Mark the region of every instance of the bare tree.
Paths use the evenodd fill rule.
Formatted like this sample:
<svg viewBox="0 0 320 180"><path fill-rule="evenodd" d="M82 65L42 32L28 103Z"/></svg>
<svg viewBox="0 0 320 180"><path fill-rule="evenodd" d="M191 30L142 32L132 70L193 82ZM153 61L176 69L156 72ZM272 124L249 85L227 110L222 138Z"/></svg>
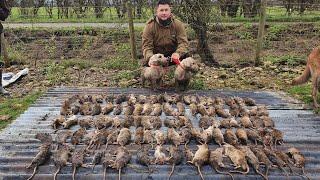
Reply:
<svg viewBox="0 0 320 180"><path fill-rule="evenodd" d="M49 18L53 18L53 12L54 4L54 0L47 0L45 3L45 7L47 14L48 12Z"/></svg>
<svg viewBox="0 0 320 180"><path fill-rule="evenodd" d="M213 55L208 45L207 38L208 23L209 23L212 15L211 12L213 8L212 7L213 3L209 0L195 0L193 1L189 0L185 0L179 2L174 10L175 14L179 16L182 20L188 23L195 32L196 36L197 36L198 42L197 50L203 62L208 63L206 64L218 65L218 64Z"/></svg>

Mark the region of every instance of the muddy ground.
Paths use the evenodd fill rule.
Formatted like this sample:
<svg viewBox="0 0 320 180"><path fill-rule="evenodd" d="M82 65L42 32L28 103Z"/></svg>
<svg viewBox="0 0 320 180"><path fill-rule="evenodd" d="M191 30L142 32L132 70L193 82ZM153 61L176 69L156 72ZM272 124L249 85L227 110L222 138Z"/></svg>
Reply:
<svg viewBox="0 0 320 180"><path fill-rule="evenodd" d="M121 87L140 87L138 64L130 59L130 48L128 42L129 36L125 30L117 29L91 29L63 29L59 30L41 29L10 29L5 32L9 46L9 52L12 66L4 69L5 72L16 72L26 67L30 69L30 74L7 88L13 97L20 97L39 90L44 91L51 87L60 86ZM255 38L257 34L257 27L250 24L241 24L243 25L217 26L211 27L208 34L210 47L221 66L217 67L207 67L202 62L200 72L196 75L190 85L190 89L243 89L260 90L287 91L291 80L302 72L306 57L313 47L318 46L320 41L320 26L315 24L302 24L272 25L266 27L267 32L264 44L264 51L262 55L263 65L257 67L253 66L255 54ZM189 31L190 48L195 58L200 60L196 52L197 41L194 33ZM137 30L136 35L139 58L141 58L141 31ZM173 86L172 73L168 72L165 82L166 86Z"/></svg>

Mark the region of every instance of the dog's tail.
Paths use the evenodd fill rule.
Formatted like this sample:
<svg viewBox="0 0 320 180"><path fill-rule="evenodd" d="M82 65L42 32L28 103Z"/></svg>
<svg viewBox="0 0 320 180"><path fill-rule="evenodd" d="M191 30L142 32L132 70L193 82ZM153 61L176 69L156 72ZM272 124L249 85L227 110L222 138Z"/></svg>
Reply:
<svg viewBox="0 0 320 180"><path fill-rule="evenodd" d="M307 65L302 75L294 79L291 84L294 85L299 85L304 83L307 82L311 75L311 72L309 66Z"/></svg>

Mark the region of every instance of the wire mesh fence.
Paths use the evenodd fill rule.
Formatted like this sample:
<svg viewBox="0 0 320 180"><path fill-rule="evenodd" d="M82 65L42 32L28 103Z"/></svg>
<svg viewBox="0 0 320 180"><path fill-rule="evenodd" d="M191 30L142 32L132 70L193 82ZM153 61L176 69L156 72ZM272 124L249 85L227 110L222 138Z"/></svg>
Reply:
<svg viewBox="0 0 320 180"><path fill-rule="evenodd" d="M8 28L5 33L9 44L9 52L12 60L26 61L24 59L33 61L51 59L57 60L76 59L83 59L105 61L120 58L130 58L129 32L126 27L127 21L127 12L125 2L116 4L114 0L109 5L95 6L89 3L82 6L70 6L57 7L57 2L53 2L52 11L48 11L48 7L42 6L33 7L29 5L24 7L16 6L11 9L12 14L8 20L9 28L11 23L22 19L22 22L29 22L33 28L25 30L21 29L17 30ZM209 17L206 27L197 27L197 23L183 19L183 14L176 16L186 22L191 53L197 55L198 35L194 28L206 28L207 36L207 41L215 59L226 66L238 65L243 66L252 65L255 57L257 42L260 1L222 1L218 0L205 5L211 7L210 12L203 13ZM292 64L303 62L308 52L314 47L318 45L320 26L315 20L320 17L318 9L320 4L316 1L280 1L268 1L266 11L267 13L262 58L266 61L285 61ZM142 5L135 1L133 14L136 21L143 22L152 17L155 5L151 1L145 2ZM82 23L83 27L55 30L60 24L54 24L45 30L38 28L39 22L73 22ZM141 44L141 35L144 25L136 24L135 30L138 58L142 59ZM86 22L109 22L109 20L116 22L113 26L107 27L97 25L92 27L86 27ZM179 15L179 10L185 6L182 1L175 1L173 8L174 13ZM102 17L97 17L97 9L103 9ZM82 14L77 13L77 8L82 8ZM60 15L67 10L68 16ZM208 61L206 58L201 60Z"/></svg>

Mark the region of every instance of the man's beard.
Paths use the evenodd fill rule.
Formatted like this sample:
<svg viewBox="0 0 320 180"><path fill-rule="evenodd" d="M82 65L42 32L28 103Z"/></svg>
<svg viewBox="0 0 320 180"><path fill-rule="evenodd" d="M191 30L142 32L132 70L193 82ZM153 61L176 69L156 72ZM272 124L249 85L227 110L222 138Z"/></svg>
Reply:
<svg viewBox="0 0 320 180"><path fill-rule="evenodd" d="M171 17L167 18L169 19L163 20L159 18L158 17L159 23L163 26L169 26L170 25L172 21Z"/></svg>

